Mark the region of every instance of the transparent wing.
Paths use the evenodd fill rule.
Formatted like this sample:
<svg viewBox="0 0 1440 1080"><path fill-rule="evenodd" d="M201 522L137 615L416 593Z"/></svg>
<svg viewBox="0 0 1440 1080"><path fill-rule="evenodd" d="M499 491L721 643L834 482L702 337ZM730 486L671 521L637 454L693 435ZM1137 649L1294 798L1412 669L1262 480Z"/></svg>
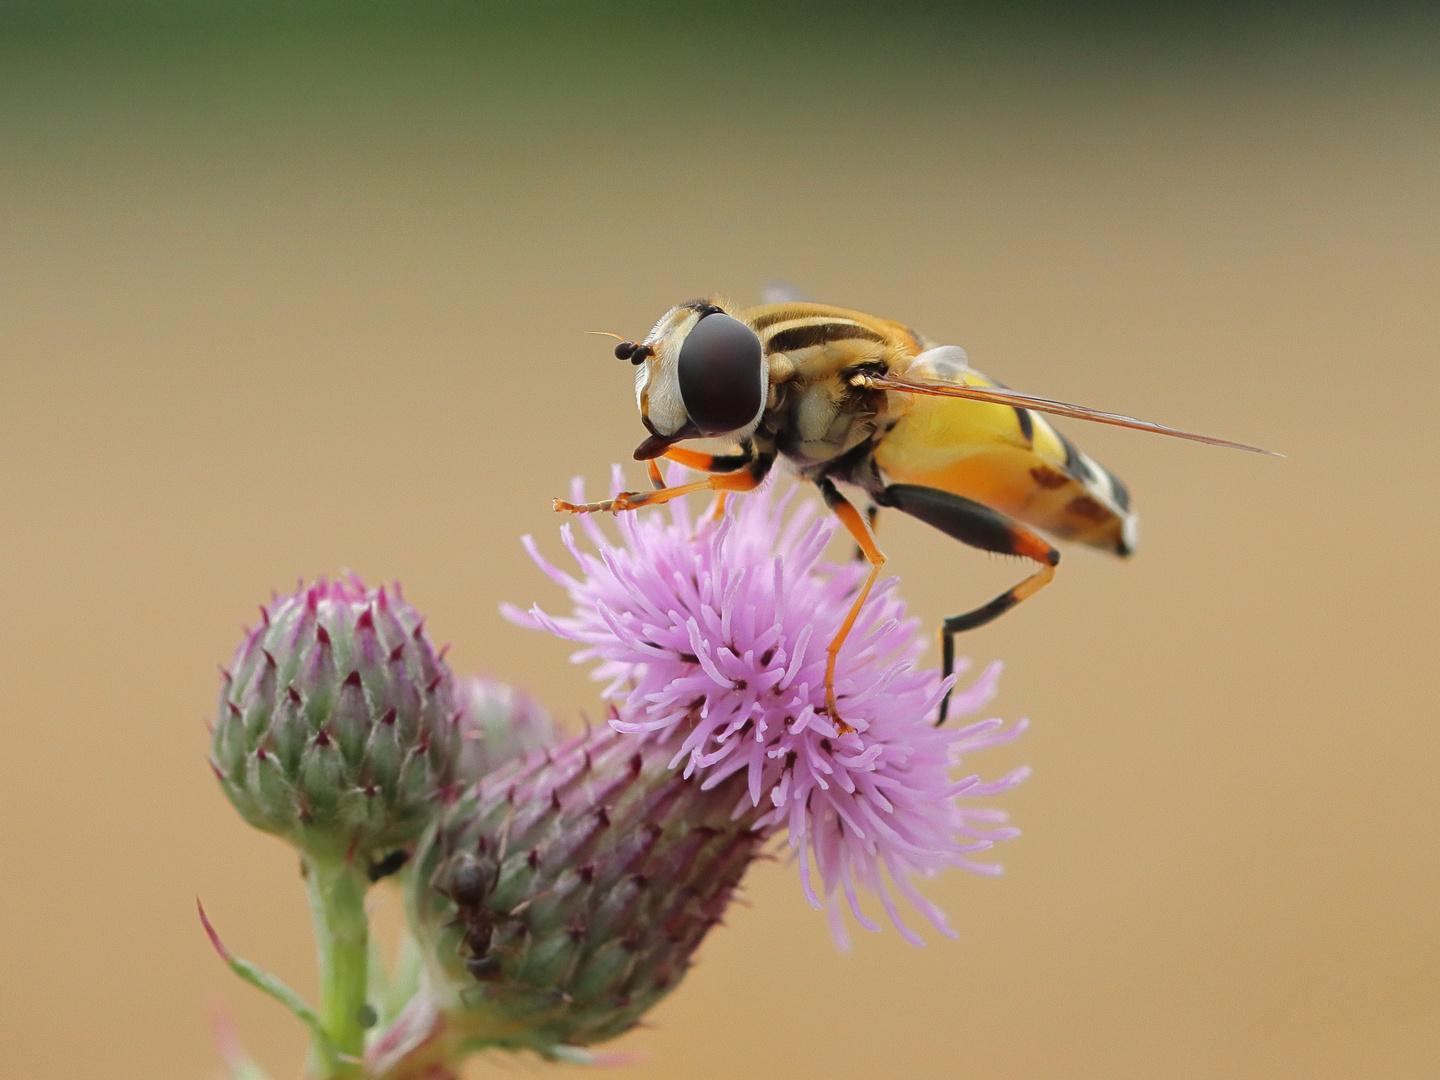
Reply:
<svg viewBox="0 0 1440 1080"><path fill-rule="evenodd" d="M1120 414L1090 408L1007 388L967 383L963 374L956 372L956 381L938 381L891 373L883 376L857 375L851 381L855 385L914 394L960 398L1028 409L1048 414L1102 423L1181 438L1202 443L1280 457L1284 455L1247 444L1186 431Z"/></svg>
<svg viewBox="0 0 1440 1080"><path fill-rule="evenodd" d="M780 281L769 281L762 287L762 304L796 303L811 302L813 298L788 282Z"/></svg>

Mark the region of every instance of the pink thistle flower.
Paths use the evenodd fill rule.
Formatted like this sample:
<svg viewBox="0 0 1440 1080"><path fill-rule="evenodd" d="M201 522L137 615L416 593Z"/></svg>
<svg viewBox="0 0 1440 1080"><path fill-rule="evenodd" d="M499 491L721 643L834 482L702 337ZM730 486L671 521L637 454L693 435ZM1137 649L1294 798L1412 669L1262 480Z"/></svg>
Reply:
<svg viewBox="0 0 1440 1080"><path fill-rule="evenodd" d="M861 910L859 891L872 891L903 938L917 945L923 942L902 920L895 895L903 896L941 932L955 937L942 912L921 894L911 880L953 866L991 876L1001 869L974 856L1017 834L999 810L956 801L1003 793L1029 775L1024 767L992 782L954 775L965 754L1013 740L1027 724L988 719L959 728L933 726L945 684L936 669L918 665L926 644L917 619L907 616L893 577L877 583L840 655L835 680L840 711L855 731L840 736L824 710L825 648L842 622L865 572L864 564L828 562L822 554L838 523L771 484L733 500L724 518L694 523L680 499L669 510L617 514L618 546L586 515L579 522L594 551L581 548L569 523L561 527L561 538L581 576L566 574L543 557L530 536L523 541L538 566L569 593L574 609L568 617L503 606L508 619L582 645L571 660L595 665L615 730L675 743L672 765L702 776L706 789L743 770L748 786L735 814L769 803L757 827L786 828L807 900L827 912L838 945L849 947L842 907L869 931L881 928ZM997 661L951 698L951 716L976 712L993 697L1001 666ZM573 501L584 502L583 482L575 481Z"/></svg>

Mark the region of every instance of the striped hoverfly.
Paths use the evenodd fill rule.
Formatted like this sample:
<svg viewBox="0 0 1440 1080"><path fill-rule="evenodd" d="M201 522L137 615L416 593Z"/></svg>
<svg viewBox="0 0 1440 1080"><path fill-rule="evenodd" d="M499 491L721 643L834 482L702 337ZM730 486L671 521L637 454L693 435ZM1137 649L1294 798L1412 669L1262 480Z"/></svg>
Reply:
<svg viewBox="0 0 1440 1080"><path fill-rule="evenodd" d="M1262 453L1270 451L1006 388L970 366L964 349L935 343L899 322L825 304L788 301L742 309L718 299L703 299L674 306L640 342L621 341L614 354L637 365L636 398L648 436L633 457L647 463L654 491L622 493L613 499L583 504L555 500L556 511L619 513L695 492L738 493L757 488L781 456L814 485L857 543L871 570L827 651L826 708L840 735L854 730L842 720L834 689L836 658L885 561L871 531L879 508L892 508L916 517L972 548L1031 559L1038 569L982 607L944 620L941 629L943 676L954 672L954 635L990 622L1051 582L1061 554L1035 530L1125 557L1135 550L1138 521L1125 486L1050 424L1043 414L1089 420ZM710 474L698 482L667 488L658 469L658 457ZM686 439L729 436L739 444L735 453L712 455L676 445ZM837 487L837 481L861 489L871 504L863 516ZM947 717L948 693L939 708L939 724Z"/></svg>

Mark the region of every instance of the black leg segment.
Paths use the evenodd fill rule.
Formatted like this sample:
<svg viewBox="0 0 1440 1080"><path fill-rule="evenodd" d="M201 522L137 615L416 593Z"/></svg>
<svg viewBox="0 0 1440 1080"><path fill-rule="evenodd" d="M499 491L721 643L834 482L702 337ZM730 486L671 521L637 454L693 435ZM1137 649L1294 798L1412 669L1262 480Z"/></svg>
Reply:
<svg viewBox="0 0 1440 1080"><path fill-rule="evenodd" d="M1036 592L1053 578L1059 552L1031 530L989 507L970 499L937 489L914 485L897 484L886 487L877 502L914 516L969 546L996 553L1026 557L1040 564L1038 571L982 607L944 620L941 630L942 675L947 678L954 670L954 635L990 622ZM949 693L940 704L938 724L947 718Z"/></svg>

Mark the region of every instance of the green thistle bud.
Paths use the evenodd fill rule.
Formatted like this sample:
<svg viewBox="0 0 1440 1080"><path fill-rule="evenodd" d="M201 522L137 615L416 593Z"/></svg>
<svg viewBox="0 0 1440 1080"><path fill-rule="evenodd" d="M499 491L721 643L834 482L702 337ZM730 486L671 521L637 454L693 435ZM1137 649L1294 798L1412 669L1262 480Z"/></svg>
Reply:
<svg viewBox="0 0 1440 1080"><path fill-rule="evenodd" d="M455 698L461 714L462 746L458 778L465 784L473 782L533 750L553 745L559 741L559 732L548 714L533 697L523 691L484 676L469 676L456 681Z"/></svg>
<svg viewBox="0 0 1440 1080"><path fill-rule="evenodd" d="M452 791L462 742L450 671L424 635L419 615L395 591L369 590L354 576L343 582L322 581L261 608L261 623L248 633L223 676L209 760L226 794L247 822L315 855L382 855L416 838Z"/></svg>
<svg viewBox="0 0 1440 1080"><path fill-rule="evenodd" d="M468 790L421 840L410 895L411 923L427 955L430 984L445 1042L463 1049L490 1046L536 1051L550 1057L571 1057L575 1048L611 1039L628 1030L683 977L703 936L719 922L737 884L764 842L742 770L707 791L669 766L676 747L614 733L608 727L508 766Z"/></svg>

